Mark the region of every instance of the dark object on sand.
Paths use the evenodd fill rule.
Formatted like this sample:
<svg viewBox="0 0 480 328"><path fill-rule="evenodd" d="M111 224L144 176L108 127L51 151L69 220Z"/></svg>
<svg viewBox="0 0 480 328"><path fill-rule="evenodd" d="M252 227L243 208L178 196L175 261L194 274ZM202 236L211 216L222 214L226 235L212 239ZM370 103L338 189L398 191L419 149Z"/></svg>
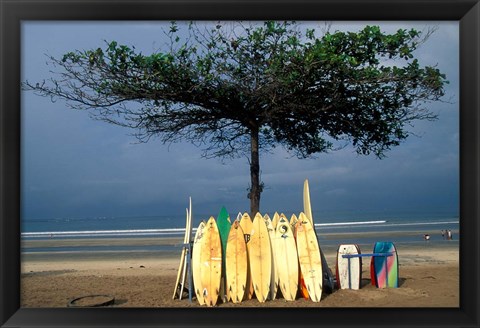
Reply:
<svg viewBox="0 0 480 328"><path fill-rule="evenodd" d="M87 296L83 296L72 300L68 303L68 307L97 307L113 305L115 303L115 299L113 296L107 295L89 295Z"/></svg>

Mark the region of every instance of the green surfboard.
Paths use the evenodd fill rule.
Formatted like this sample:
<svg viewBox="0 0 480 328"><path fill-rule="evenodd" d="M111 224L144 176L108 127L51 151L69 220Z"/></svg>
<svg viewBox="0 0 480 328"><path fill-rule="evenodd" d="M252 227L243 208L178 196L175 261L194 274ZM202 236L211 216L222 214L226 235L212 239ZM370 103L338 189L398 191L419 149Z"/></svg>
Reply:
<svg viewBox="0 0 480 328"><path fill-rule="evenodd" d="M226 271L226 247L231 226L231 223L229 215L225 207L222 207L219 214L217 218L217 226L219 231L222 247L222 272L221 293L221 297L224 302L228 300L228 291L225 290L226 282L225 283Z"/></svg>

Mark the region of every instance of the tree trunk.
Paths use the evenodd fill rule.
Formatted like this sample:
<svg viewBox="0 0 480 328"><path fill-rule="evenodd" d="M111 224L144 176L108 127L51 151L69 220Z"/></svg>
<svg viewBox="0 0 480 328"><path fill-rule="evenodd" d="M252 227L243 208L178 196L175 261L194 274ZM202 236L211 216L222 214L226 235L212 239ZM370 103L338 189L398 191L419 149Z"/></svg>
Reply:
<svg viewBox="0 0 480 328"><path fill-rule="evenodd" d="M259 132L258 128L251 130L251 157L250 166L251 184L251 188L249 193L250 205L250 209L252 218L259 212L260 200L261 189L260 182L260 176L259 153Z"/></svg>

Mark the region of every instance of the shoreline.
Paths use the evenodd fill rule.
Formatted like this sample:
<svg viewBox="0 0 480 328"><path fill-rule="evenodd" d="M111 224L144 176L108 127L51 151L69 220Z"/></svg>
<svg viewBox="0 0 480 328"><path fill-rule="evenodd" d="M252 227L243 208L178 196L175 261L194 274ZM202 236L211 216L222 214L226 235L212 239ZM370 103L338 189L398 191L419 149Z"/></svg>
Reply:
<svg viewBox="0 0 480 328"><path fill-rule="evenodd" d="M183 236L127 237L119 236L121 237L95 237L85 238L77 237L71 238L57 237L36 239L24 238L21 239L21 248L27 248L66 247L83 247L106 246L116 247L117 246L173 246L180 247L183 243ZM451 242L441 238L438 230L429 229L427 230L408 230L386 231L356 232L327 232L317 233L320 244L324 243L328 246L344 243L345 240L356 240L358 244L364 244L373 239L379 240L383 238L388 238L395 242L403 243L402 238L409 237L409 242L424 242L423 235L428 233L432 237L429 243L438 242ZM458 241L459 231L456 229L451 231L455 237L453 241Z"/></svg>
<svg viewBox="0 0 480 328"><path fill-rule="evenodd" d="M21 307L66 307L69 300L86 295L99 294L108 294L114 296L116 301L113 307L200 307L195 299L191 304L188 299L172 300L173 288L177 273L181 250L179 246L174 251L162 252L102 252L80 253L76 256L71 253L22 254L21 281ZM287 302L282 298L261 303L254 299L237 304L229 303L217 305L221 307L400 307L459 307L459 241L449 242L443 243L427 243L398 246L400 288L379 289L370 284L369 257L364 261L362 267L362 288L356 291L350 290L336 290L331 294L323 294L321 302L317 303L299 298L294 302ZM335 273L336 246L322 247L331 270ZM149 240L135 241L138 242L152 242ZM369 248L361 251L367 253Z"/></svg>

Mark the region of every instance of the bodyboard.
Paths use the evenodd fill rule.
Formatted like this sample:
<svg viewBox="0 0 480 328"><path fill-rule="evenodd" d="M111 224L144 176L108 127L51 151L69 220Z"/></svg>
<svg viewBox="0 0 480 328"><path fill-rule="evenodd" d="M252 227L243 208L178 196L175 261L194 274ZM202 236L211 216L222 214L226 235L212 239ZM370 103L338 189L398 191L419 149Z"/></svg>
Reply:
<svg viewBox="0 0 480 328"><path fill-rule="evenodd" d="M375 283L376 287L381 288L391 287L392 288L397 288L399 284L398 263L398 255L395 246L392 242L375 242L373 253L392 253L392 256L385 257L381 256L377 256L373 257L373 271L375 274Z"/></svg>
<svg viewBox="0 0 480 328"><path fill-rule="evenodd" d="M338 289L353 289L357 290L360 289L362 269L362 264L361 257L357 257L348 259L343 257L343 255L351 255L360 254L360 251L357 245L349 244L343 244L338 247L337 254L336 267L337 285Z"/></svg>

